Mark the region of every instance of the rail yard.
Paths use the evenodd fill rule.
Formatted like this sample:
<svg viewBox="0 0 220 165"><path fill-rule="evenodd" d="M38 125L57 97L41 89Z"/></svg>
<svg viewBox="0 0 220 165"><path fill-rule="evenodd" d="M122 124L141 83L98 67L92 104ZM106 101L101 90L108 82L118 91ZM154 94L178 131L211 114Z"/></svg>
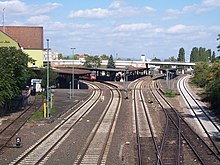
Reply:
<svg viewBox="0 0 220 165"><path fill-rule="evenodd" d="M170 81L177 94L174 98L166 97L163 91L167 83L162 76L155 77L145 76L128 83L111 81L103 82L80 80L87 85L89 89L81 89L75 90L75 98L69 99L68 89L55 89L54 93L55 97L55 105L57 109L56 113L48 119L35 120L30 118L34 111L38 111L41 100L38 96L34 101L26 110L10 116L0 127L1 146L0 151L0 164L109 164L196 164L220 164L220 144L219 139L220 129L218 121L213 115L188 84L190 76L186 75L178 76ZM21 144L16 144L15 140L18 136L21 140Z"/></svg>

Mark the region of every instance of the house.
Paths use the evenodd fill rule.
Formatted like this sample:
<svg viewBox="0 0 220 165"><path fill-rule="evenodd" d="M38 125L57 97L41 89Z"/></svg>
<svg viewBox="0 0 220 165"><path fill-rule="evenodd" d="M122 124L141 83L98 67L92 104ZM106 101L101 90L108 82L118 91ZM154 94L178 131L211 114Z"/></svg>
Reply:
<svg viewBox="0 0 220 165"><path fill-rule="evenodd" d="M0 26L0 47L15 47L19 49L20 48L32 58L37 61L33 64L29 64L29 67L43 67L43 58L44 60L43 51L43 27L39 27L21 26Z"/></svg>

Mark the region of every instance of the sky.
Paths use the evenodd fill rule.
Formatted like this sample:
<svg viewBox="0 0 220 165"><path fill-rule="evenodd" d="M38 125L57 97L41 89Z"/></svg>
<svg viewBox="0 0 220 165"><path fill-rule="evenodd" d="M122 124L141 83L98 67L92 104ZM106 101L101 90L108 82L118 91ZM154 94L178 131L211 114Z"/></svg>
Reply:
<svg viewBox="0 0 220 165"><path fill-rule="evenodd" d="M185 55L187 60L193 47L203 47L216 52L216 55L220 55L216 48L219 43L216 39L218 34L220 34L220 0L53 0L0 0L1 24L7 26L43 26L44 30L44 46L46 49L46 39L49 39L49 43L51 50L61 53L65 56L72 55L72 48L76 48L74 53L79 54L100 55L104 54L123 59L129 58L133 60L139 59L142 54L146 55L146 58L150 59L154 58L167 59L173 56L177 58L179 50L182 46L185 50Z"/></svg>

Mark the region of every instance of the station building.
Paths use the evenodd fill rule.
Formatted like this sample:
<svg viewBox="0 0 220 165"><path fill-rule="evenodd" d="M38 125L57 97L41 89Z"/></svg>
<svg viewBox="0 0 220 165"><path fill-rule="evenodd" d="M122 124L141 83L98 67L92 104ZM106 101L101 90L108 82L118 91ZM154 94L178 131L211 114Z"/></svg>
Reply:
<svg viewBox="0 0 220 165"><path fill-rule="evenodd" d="M39 67L37 68L43 67L43 62L44 58L43 53L43 27L39 27L21 26L0 26L0 47L15 47L18 49L22 49L27 55L37 61L33 64L29 64L29 67Z"/></svg>

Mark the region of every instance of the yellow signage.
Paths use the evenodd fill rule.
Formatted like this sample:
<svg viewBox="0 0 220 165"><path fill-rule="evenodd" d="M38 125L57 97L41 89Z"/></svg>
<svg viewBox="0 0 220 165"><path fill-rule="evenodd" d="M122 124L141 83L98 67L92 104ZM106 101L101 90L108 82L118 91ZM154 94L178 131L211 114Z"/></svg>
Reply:
<svg viewBox="0 0 220 165"><path fill-rule="evenodd" d="M4 41L0 41L0 43L10 43L10 41L6 40Z"/></svg>

